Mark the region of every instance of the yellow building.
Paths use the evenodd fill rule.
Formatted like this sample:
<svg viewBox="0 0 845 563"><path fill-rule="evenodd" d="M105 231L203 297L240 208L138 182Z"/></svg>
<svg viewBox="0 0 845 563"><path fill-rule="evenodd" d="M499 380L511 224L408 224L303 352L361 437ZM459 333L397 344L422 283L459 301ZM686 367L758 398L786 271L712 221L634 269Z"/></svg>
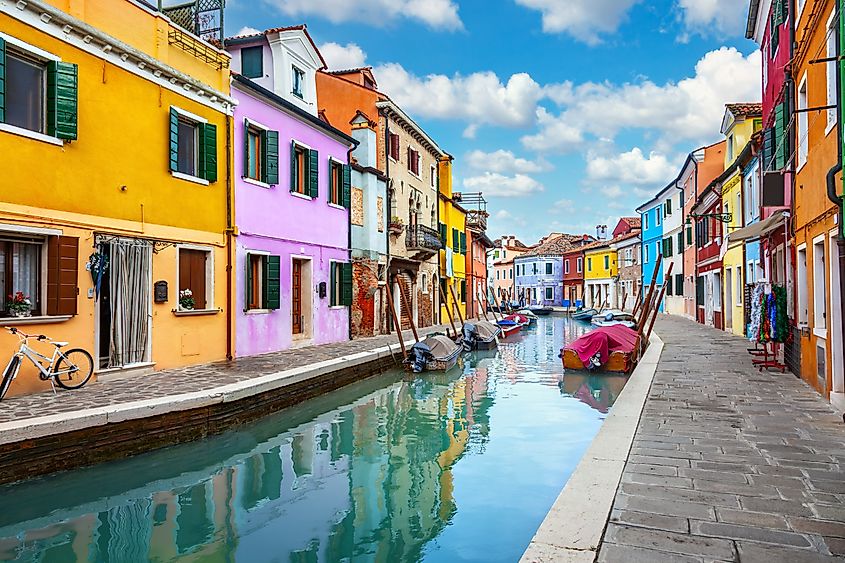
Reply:
<svg viewBox="0 0 845 563"><path fill-rule="evenodd" d="M98 376L131 370L137 378L152 370L213 361L227 356L227 332L228 193L227 121L233 107L229 92L229 57L225 52L174 25L168 17L145 4L129 0L46 0L0 5L0 111L0 153L10 162L0 180L0 296L20 291L30 298L29 318L16 318L6 299L0 302L0 324L66 341L91 353ZM34 371L23 369L9 393L18 394L46 387ZM18 344L14 336L0 335L0 356L7 358ZM193 307L179 295L186 288L192 290Z"/></svg>
<svg viewBox="0 0 845 563"><path fill-rule="evenodd" d="M722 241L726 241L728 234L744 226L743 193L743 170L752 158L750 144L753 133L761 129L762 104L727 104L721 131L726 136L725 159L725 171L733 169L733 173L723 182L721 191L723 212L731 215L731 220L723 225ZM744 293L745 281L745 242L733 244L723 245L722 272L723 287L722 304L724 316L725 330L737 335L745 335Z"/></svg>
<svg viewBox="0 0 845 563"><path fill-rule="evenodd" d="M620 306L616 301L616 286L618 278L618 262L617 251L611 247L612 240L601 240L594 243L584 246L584 285L585 307L598 309L602 307L616 308Z"/></svg>
<svg viewBox="0 0 845 563"><path fill-rule="evenodd" d="M440 287L442 292L440 322L444 323L448 322L447 306L457 324L459 310L461 316L465 317L467 296L466 271L467 244L466 225L467 212L453 199L452 182L452 156L446 155L439 160L438 167L439 189L439 224L440 236L445 248L440 251ZM456 304L454 297L458 299Z"/></svg>

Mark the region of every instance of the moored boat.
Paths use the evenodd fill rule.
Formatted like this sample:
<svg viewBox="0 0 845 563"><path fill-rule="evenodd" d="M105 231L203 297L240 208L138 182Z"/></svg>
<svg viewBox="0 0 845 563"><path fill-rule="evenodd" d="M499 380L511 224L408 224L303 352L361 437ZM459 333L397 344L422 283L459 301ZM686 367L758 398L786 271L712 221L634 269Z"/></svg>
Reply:
<svg viewBox="0 0 845 563"><path fill-rule="evenodd" d="M631 372L639 359L641 344L640 336L636 330L620 325L598 328L584 335L562 349L561 354L564 368L572 370L600 370L615 373L627 373Z"/></svg>
<svg viewBox="0 0 845 563"><path fill-rule="evenodd" d="M636 328L636 323L632 314L617 310L609 310L593 316L591 322L594 326L603 327L621 325L630 328Z"/></svg>
<svg viewBox="0 0 845 563"><path fill-rule="evenodd" d="M498 344L498 336L502 332L499 327L486 321L479 321L476 323L466 323L463 328L463 346L465 350L488 350L496 348Z"/></svg>
<svg viewBox="0 0 845 563"><path fill-rule="evenodd" d="M515 313L524 316L528 318L530 324L534 323L538 320L538 316L535 313L528 309L521 309Z"/></svg>
<svg viewBox="0 0 845 563"><path fill-rule="evenodd" d="M592 317L598 314L598 310L592 308L585 310L577 311L572 314L572 319L576 320L589 321L593 318Z"/></svg>
<svg viewBox="0 0 845 563"><path fill-rule="evenodd" d="M547 316L554 312L554 307L536 306L531 306L527 309L536 315L541 316Z"/></svg>
<svg viewBox="0 0 845 563"><path fill-rule="evenodd" d="M520 332L522 328L522 325L513 320L507 319L502 319L496 323L502 331L502 338L505 339L511 338Z"/></svg>
<svg viewBox="0 0 845 563"><path fill-rule="evenodd" d="M505 320L512 320L518 324L522 327L526 327L531 324L531 320L528 316L517 313L516 314L512 314L505 317Z"/></svg>
<svg viewBox="0 0 845 563"><path fill-rule="evenodd" d="M411 370L415 373L420 373L424 371L447 371L455 366L463 347L444 335L432 335L417 343L410 349L408 358L406 362Z"/></svg>

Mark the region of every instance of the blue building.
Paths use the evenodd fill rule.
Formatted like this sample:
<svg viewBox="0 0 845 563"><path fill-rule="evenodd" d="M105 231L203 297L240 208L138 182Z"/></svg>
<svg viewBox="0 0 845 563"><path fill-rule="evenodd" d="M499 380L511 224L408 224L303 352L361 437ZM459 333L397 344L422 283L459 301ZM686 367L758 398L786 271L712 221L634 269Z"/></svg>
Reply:
<svg viewBox="0 0 845 563"><path fill-rule="evenodd" d="M662 200L657 196L641 206L636 210L641 216L642 230L642 253L642 287L647 289L653 278L658 258L662 252L663 238L663 211L664 205ZM658 284L662 284L664 272L662 263L657 273ZM663 310L661 303L661 311Z"/></svg>
<svg viewBox="0 0 845 563"><path fill-rule="evenodd" d="M743 207L744 225L748 226L761 220L761 193L759 167L759 159L755 156L743 171ZM751 284L761 280L764 274L761 262L761 247L760 238L745 241L745 278L746 284Z"/></svg>

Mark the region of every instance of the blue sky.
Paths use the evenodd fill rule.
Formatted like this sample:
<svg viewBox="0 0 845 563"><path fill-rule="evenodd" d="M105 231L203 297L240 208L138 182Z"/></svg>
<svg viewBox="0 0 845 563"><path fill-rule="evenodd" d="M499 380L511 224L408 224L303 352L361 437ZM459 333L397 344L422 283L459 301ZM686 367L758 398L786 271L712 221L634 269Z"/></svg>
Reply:
<svg viewBox="0 0 845 563"><path fill-rule="evenodd" d="M514 233L529 245L548 232L594 233L595 224L613 225L618 217L629 214L675 177L689 150L717 140L726 102L760 100L760 59L754 43L743 38L748 0L228 0L225 27L229 36L248 28L263 29L305 22L331 68L372 65L380 88L401 105L446 150L455 156L455 189L484 192L489 202L491 237Z"/></svg>

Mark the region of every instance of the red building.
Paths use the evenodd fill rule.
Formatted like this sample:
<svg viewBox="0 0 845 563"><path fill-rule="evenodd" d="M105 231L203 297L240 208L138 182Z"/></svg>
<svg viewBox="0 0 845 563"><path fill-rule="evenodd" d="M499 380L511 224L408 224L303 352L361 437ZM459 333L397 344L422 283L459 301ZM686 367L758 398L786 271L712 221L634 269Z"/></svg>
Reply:
<svg viewBox="0 0 845 563"><path fill-rule="evenodd" d="M564 307L578 307L583 306L584 294L584 252L583 247L587 244L593 242L595 238L584 234L582 243L562 255L563 267L562 273L563 287L563 301Z"/></svg>
<svg viewBox="0 0 845 563"><path fill-rule="evenodd" d="M724 330L724 318L722 306L722 261L720 253L721 245L722 223L712 216L699 218L695 222L696 263L696 299L697 309L696 318L699 323ZM720 177L708 186L697 199L690 213L697 215L716 215L722 213L721 185L724 178Z"/></svg>
<svg viewBox="0 0 845 563"><path fill-rule="evenodd" d="M488 251L495 247L494 243L486 234L488 214L486 210L486 201L481 193L464 193L455 194L456 199L467 207L466 226L467 243L466 270L467 291L466 304L466 315L469 319L481 317L484 302L479 298L479 294L486 298L488 279L487 260Z"/></svg>

